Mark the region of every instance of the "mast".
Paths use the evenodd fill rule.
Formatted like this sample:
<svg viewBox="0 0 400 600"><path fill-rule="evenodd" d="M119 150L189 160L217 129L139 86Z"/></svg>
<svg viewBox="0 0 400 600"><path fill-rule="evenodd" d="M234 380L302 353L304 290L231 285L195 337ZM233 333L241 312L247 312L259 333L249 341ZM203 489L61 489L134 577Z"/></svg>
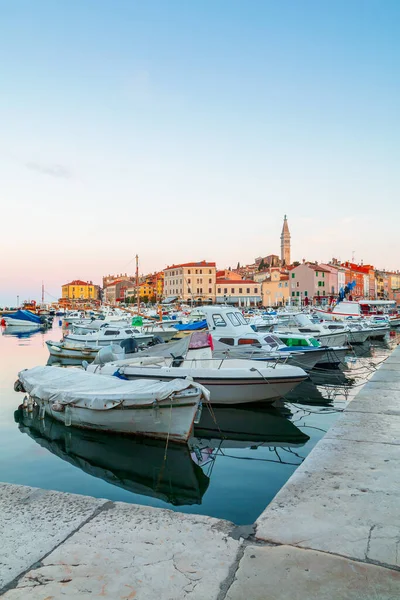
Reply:
<svg viewBox="0 0 400 600"><path fill-rule="evenodd" d="M139 269L138 256L137 253L135 257L136 261L136 285L137 305L137 309L138 315L140 311L140 307L139 288Z"/></svg>
<svg viewBox="0 0 400 600"><path fill-rule="evenodd" d="M42 299L41 301L43 306L44 302L44 283L42 279Z"/></svg>

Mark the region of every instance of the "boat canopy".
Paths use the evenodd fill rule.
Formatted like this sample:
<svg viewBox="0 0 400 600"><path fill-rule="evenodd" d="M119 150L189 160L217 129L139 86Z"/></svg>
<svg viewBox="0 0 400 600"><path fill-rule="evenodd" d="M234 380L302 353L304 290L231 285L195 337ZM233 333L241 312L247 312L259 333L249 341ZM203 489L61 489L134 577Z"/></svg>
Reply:
<svg viewBox="0 0 400 600"><path fill-rule="evenodd" d="M23 310L21 309L14 313L7 315L7 318L20 320L28 322L40 324L42 323L42 319L38 316L34 314L29 311Z"/></svg>
<svg viewBox="0 0 400 600"><path fill-rule="evenodd" d="M76 407L98 410L109 410L119 406L127 407L138 406L152 406L155 402L167 399L175 393L192 387L201 389L205 398L209 399L209 392L203 386L188 379L175 379L164 382L157 380L142 380L128 381L113 377L100 377L96 374L72 367L67 369L61 367L47 366L39 366L19 372L18 376L26 392L39 401L57 403L64 405L72 404Z"/></svg>

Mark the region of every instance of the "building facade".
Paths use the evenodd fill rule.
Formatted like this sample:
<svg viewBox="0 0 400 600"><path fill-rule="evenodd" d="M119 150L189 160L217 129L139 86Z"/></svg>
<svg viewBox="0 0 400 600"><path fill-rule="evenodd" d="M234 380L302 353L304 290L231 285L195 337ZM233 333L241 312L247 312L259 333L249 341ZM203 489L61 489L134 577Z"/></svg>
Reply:
<svg viewBox="0 0 400 600"><path fill-rule="evenodd" d="M258 305L262 302L261 289L261 285L252 280L232 279L219 278L216 282L216 303L221 304L230 304L240 306L254 306Z"/></svg>
<svg viewBox="0 0 400 600"><path fill-rule="evenodd" d="M74 280L69 283L62 285L62 298L69 300L98 300L100 288L91 281Z"/></svg>
<svg viewBox="0 0 400 600"><path fill-rule="evenodd" d="M211 262L202 261L200 262L193 262L170 266L164 269L164 297L167 298L175 297L182 301L191 303L196 302L215 302L216 292L216 262Z"/></svg>
<svg viewBox="0 0 400 600"><path fill-rule="evenodd" d="M290 294L289 281L289 276L287 273L283 273L280 269L271 269L269 277L263 280L261 285L262 293L262 302L264 306L283 306L288 303Z"/></svg>
<svg viewBox="0 0 400 600"><path fill-rule="evenodd" d="M337 290L337 276L329 271L325 268L315 263L306 262L297 266L290 270L289 274L290 290L290 300L295 304L328 302L331 296L335 294L335 287Z"/></svg>

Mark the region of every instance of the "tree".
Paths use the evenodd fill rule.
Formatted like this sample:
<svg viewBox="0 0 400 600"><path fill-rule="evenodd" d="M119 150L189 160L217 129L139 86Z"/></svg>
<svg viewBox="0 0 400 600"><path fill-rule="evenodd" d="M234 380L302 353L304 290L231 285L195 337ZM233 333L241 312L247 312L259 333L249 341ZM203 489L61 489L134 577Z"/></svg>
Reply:
<svg viewBox="0 0 400 600"><path fill-rule="evenodd" d="M240 268L240 262L238 262L237 265L237 270L241 269Z"/></svg>
<svg viewBox="0 0 400 600"><path fill-rule="evenodd" d="M258 269L260 271L264 269L265 267L264 259L263 258L259 264Z"/></svg>
<svg viewBox="0 0 400 600"><path fill-rule="evenodd" d="M294 266L296 267L300 265L300 262L296 261L294 261L293 263L293 267Z"/></svg>

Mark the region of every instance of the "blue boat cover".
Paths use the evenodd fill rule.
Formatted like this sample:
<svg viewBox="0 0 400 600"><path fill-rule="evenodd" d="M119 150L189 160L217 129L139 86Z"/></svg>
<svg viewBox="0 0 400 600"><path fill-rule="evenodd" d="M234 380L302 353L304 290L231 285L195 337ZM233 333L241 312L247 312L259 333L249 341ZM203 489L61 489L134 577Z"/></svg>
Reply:
<svg viewBox="0 0 400 600"><path fill-rule="evenodd" d="M188 324L177 324L172 326L179 331L194 331L202 329L207 328L207 322L206 320L202 320L194 323Z"/></svg>
<svg viewBox="0 0 400 600"><path fill-rule="evenodd" d="M17 312L7 315L8 318L21 320L34 323L41 324L41 321L42 322L40 317L34 314L29 311L22 310L18 310Z"/></svg>

